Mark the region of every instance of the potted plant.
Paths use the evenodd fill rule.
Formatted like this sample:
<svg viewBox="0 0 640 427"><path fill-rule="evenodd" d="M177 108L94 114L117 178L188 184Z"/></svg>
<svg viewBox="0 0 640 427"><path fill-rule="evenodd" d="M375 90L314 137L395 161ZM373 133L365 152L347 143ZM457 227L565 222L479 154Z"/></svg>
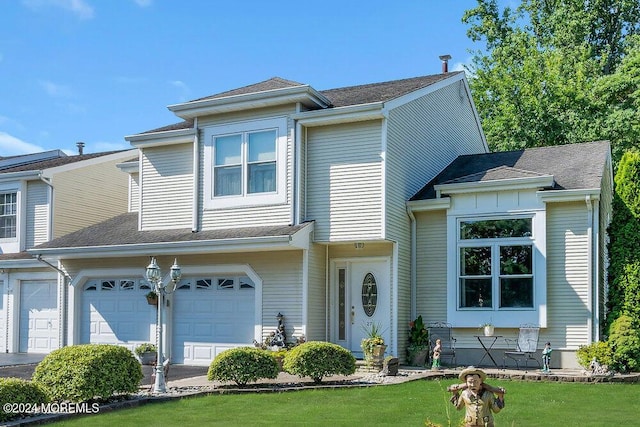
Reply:
<svg viewBox="0 0 640 427"><path fill-rule="evenodd" d="M151 365L157 361L157 348L155 344L149 343L142 343L136 347L134 351L140 360L142 365Z"/></svg>
<svg viewBox="0 0 640 427"><path fill-rule="evenodd" d="M407 350L408 361L413 366L425 366L426 361L429 353L429 336L428 331L425 326L421 314L413 321L409 322L410 329L409 334L409 343Z"/></svg>
<svg viewBox="0 0 640 427"><path fill-rule="evenodd" d="M494 325L490 322L486 322L481 325L481 327L483 330L485 336L493 336L494 332Z"/></svg>
<svg viewBox="0 0 640 427"><path fill-rule="evenodd" d="M370 323L372 324L362 326L366 336L361 340L361 345L364 354L365 362L369 367L373 366L381 368L383 363L384 355L387 346L385 344L380 325L376 323Z"/></svg>
<svg viewBox="0 0 640 427"><path fill-rule="evenodd" d="M157 306L158 302L158 296L156 292L155 291L151 291L146 294L146 298L149 305L153 305Z"/></svg>

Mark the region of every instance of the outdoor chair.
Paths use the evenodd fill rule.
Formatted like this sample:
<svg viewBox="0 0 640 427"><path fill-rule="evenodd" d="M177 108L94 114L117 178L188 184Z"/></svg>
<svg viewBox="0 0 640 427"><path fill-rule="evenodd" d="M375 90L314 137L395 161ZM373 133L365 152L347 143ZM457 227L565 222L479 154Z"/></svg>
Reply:
<svg viewBox="0 0 640 427"><path fill-rule="evenodd" d="M455 344L456 340L452 335L452 328L450 324L443 322L434 322L427 325L429 344L429 360L433 361L433 348L435 347L437 338L441 340L441 359L448 358L452 361L452 366L456 366L456 353Z"/></svg>
<svg viewBox="0 0 640 427"><path fill-rule="evenodd" d="M510 349L504 352L503 363L503 368L506 368L506 362L508 357L516 362L516 368L519 369L519 360L525 360L525 366L528 367L528 363L531 359L537 363L539 368L541 367L539 360L534 357L538 347L539 333L540 327L533 325L520 325L519 332L517 340L505 338L507 345Z"/></svg>

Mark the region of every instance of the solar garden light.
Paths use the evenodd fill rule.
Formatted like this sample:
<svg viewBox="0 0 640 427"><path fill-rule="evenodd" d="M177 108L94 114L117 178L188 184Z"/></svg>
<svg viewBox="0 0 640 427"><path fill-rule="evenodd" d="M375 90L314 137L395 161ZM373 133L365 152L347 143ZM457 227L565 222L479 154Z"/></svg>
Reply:
<svg viewBox="0 0 640 427"><path fill-rule="evenodd" d="M150 264L146 267L146 278L152 285L154 290L158 296L157 333L157 356L154 389L154 393L166 393L166 387L164 373L164 361L162 349L163 325L162 313L164 306L164 299L165 295L174 292L177 284L180 280L181 276L181 270L176 258L170 269L170 274L171 286L168 290L168 284L163 282L160 268L157 263L156 258L152 256Z"/></svg>

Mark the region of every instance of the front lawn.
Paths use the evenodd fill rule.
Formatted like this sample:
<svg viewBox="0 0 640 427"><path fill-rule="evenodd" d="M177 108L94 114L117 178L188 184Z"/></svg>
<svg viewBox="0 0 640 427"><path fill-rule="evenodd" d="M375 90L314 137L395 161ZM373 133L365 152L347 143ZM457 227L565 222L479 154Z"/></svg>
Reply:
<svg viewBox="0 0 640 427"><path fill-rule="evenodd" d="M239 426L268 425L288 426L292 425L345 426L375 425L422 426L428 421L445 426L458 426L465 411L457 411L448 401L450 394L445 392L446 387L455 381L419 380L397 385L271 393L272 392L218 395L188 398L164 403L158 403L70 420L55 425L82 426L86 425L112 427L116 425L157 426L220 425ZM505 409L495 416L497 426L576 426L637 425L639 416L640 384L531 382L490 380L489 383L507 388Z"/></svg>

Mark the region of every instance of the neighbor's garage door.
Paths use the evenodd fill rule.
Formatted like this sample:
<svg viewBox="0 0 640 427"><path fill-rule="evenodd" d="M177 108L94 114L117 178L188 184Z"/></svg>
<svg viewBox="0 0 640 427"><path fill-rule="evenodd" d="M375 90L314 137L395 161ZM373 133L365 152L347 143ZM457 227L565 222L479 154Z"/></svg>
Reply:
<svg viewBox="0 0 640 427"><path fill-rule="evenodd" d="M155 338L152 333L155 323L156 309L148 304L145 296L150 290L149 285L139 280L115 279L103 279L88 281L83 287L81 319L81 343L126 344L132 350L138 342L155 342Z"/></svg>
<svg viewBox="0 0 640 427"><path fill-rule="evenodd" d="M196 365L208 365L218 353L229 348L252 344L254 337L254 328L255 286L248 277L221 277L201 279L184 279L174 294L172 362Z"/></svg>
<svg viewBox="0 0 640 427"><path fill-rule="evenodd" d="M55 281L22 281L20 287L19 351L30 353L48 353L58 347L58 321L57 298L57 285Z"/></svg>

